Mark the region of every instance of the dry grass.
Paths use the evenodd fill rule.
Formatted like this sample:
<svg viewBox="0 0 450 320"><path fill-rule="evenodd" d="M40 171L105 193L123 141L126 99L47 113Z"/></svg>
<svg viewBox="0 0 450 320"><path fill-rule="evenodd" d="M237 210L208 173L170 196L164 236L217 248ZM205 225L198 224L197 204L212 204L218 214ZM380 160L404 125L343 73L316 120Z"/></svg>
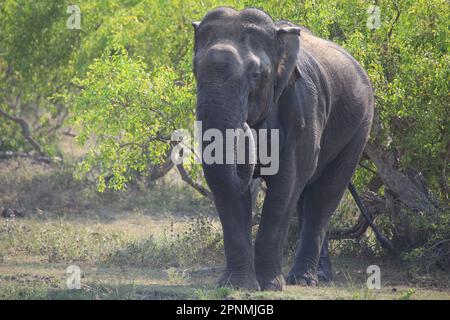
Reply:
<svg viewBox="0 0 450 320"><path fill-rule="evenodd" d="M12 208L19 209L29 216L38 213L54 214L67 218L76 214L91 218L96 216L100 219L114 219L115 215L124 212L141 212L147 215L164 216L172 212L177 212L179 216L192 216L200 213L205 214L211 214L214 210L211 202L191 191L189 186L179 183L179 177L173 172L163 179L149 185L145 185L138 181L130 185L127 190L117 191L108 190L102 193L97 191L94 178L89 176L81 180L75 179L73 173L75 169L75 165L68 163L61 165L49 165L35 162L31 160L17 159L19 160L1 161L0 166L0 208Z"/></svg>
<svg viewBox="0 0 450 320"><path fill-rule="evenodd" d="M209 271L192 269L182 270L176 270L168 269L156 270L136 268L103 267L93 266L88 264L80 265L82 271L81 290L68 290L66 286L66 280L68 276L65 272L68 264L42 264L38 263L18 264L7 263L0 266L0 299L139 299L267 299L360 300L406 300L439 299L450 300L450 294L448 290L428 288L419 286L403 285L394 286L389 284L383 283L381 290L368 290L363 282L343 283L338 281L326 286L321 286L317 288L307 288L295 286L286 286L284 292L248 292L214 287L215 279L219 275L218 271Z"/></svg>
<svg viewBox="0 0 450 320"><path fill-rule="evenodd" d="M447 274L416 274L406 266L399 265L390 261L362 256L349 258L342 255L334 259L335 281L330 285L313 288L303 288L289 285L284 292L245 292L222 288L215 288L215 281L220 274L223 263L223 246L220 227L211 204L201 199L193 192L180 184L164 181L148 188L137 185L125 191L99 194L89 179L80 182L73 179L70 168L55 166L51 167L26 161L12 161L0 164L0 207L19 208L26 213L26 218L0 219L0 299L225 299L450 299L450 281ZM366 289L366 267L371 264L378 264L382 271L382 290L375 291ZM66 286L66 268L73 264L80 266L83 276L81 290L68 290Z"/></svg>
<svg viewBox="0 0 450 320"><path fill-rule="evenodd" d="M113 222L101 221L95 222L79 217L69 221L53 220L47 221L31 218L2 221L2 227L9 223L8 233L2 229L0 243L2 258L0 265L0 299L216 299L387 299L450 299L448 274L435 274L425 277L411 274L408 269L389 261L339 257L333 259L335 278L334 283L316 288L304 288L288 285L283 292L246 292L215 287L215 282L221 271L222 259L214 254L221 254L222 248L211 248L193 257L201 257L198 261L192 260L192 255L186 255L186 248L190 253L192 249L186 241L174 242L179 248L171 247L166 233L186 234L193 222L183 218L159 219L132 213L116 217ZM368 290L365 284L366 276L365 270L370 263L380 265L382 272L382 290ZM73 264L80 266L82 273L82 289L69 291L66 286L66 268ZM153 252L146 251L144 247L137 246L137 251L130 251L130 244L145 244L150 239L154 239L158 245ZM199 236L194 242L201 248L207 240ZM116 252L128 253L120 259ZM286 264L284 271L289 270Z"/></svg>

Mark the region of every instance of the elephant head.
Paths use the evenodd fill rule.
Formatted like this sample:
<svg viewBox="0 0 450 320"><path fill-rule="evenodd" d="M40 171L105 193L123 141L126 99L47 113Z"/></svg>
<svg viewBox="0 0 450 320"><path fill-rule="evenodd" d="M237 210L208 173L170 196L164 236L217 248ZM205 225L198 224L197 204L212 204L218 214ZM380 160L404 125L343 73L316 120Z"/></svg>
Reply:
<svg viewBox="0 0 450 320"><path fill-rule="evenodd" d="M278 100L292 77L297 75L296 64L299 48L300 30L298 26L287 24L275 24L269 15L257 9L246 9L242 11L221 7L209 12L201 22L194 23L195 39L193 69L197 82L197 101L196 116L198 121L202 121L202 131L213 128L225 134L226 129L248 129L264 120ZM213 192L223 192L228 189L238 196L247 190L253 174L254 165L250 164L239 165L235 164L203 164L206 180Z"/></svg>

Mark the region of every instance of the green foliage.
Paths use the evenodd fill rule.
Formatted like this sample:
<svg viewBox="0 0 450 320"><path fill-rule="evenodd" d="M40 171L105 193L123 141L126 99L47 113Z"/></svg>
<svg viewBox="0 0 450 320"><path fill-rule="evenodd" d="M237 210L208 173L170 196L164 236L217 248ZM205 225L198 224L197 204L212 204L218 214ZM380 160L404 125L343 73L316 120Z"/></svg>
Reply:
<svg viewBox="0 0 450 320"><path fill-rule="evenodd" d="M169 146L158 139L151 140L155 133L168 135L175 128L191 128L195 104L195 86L191 72L193 33L190 23L201 19L208 10L220 5L232 6L236 8L255 7L263 9L275 19L287 19L306 26L319 36L335 41L344 47L366 68L376 92L376 105L380 115L380 128L384 144L399 151L402 167L412 166L422 171L438 193L448 181L441 175L448 165L449 118L448 109L449 76L448 29L449 10L447 1L380 1L381 27L372 31L366 27L368 2L359 0L329 1L260 0L208 1L159 1L147 0L125 1L80 1L81 30L66 28L68 2L44 0L36 2L4 0L0 10L0 79L0 107L12 115L20 116L40 125L33 126L33 134L48 153L56 153L57 136L52 128L70 110L80 134L79 143L90 143L91 151L83 163L81 173L96 169L100 190L107 184L114 189L123 188L134 172L145 171L150 162L159 163ZM1 120L2 150L30 150L16 123ZM357 183L363 185L369 174L357 174ZM20 95L21 106L17 109L13 103ZM103 176L112 175L113 179L106 183Z"/></svg>
<svg viewBox="0 0 450 320"><path fill-rule="evenodd" d="M182 84L175 71L168 67L162 66L147 73L141 59L131 59L124 48L120 48L117 53L112 55L108 52L89 67L88 77L83 80L77 81L78 85L83 88L82 93L75 101L73 111L75 113L74 122L81 129L77 139L81 144L85 144L90 137L95 137L89 152L82 162L82 167L85 172L98 165L100 172L98 184L102 192L105 187L104 173L112 173L113 177L109 182L108 186L115 189L122 189L129 176L130 170L137 172L145 171L149 163L160 163L165 159L169 146L167 140L175 129L185 127L193 120L193 112L186 112L186 106L194 105L194 93L192 88Z"/></svg>
<svg viewBox="0 0 450 320"><path fill-rule="evenodd" d="M380 114L382 136L386 144L401 151L402 166L412 166L421 169L437 191L445 164L445 153L449 130L447 105L448 93L448 28L448 7L444 1L398 1L399 17L395 4L388 2L381 2L381 24L379 29L371 30L366 26L368 2L348 0L342 1L227 1L219 4L232 6L239 9L250 6L262 8L276 19L288 19L307 26L317 35L337 42L349 51L369 72L376 94L376 106ZM117 8L108 20L98 27L98 32L89 35L82 47L88 48L80 56L91 56L100 49L98 44L105 44L102 58L94 62L80 82L82 88L80 94L75 97L75 117L84 127L80 142L86 142L88 133L96 138L95 155L90 156L84 163L84 170L100 167L100 190L104 187L102 176L104 172L113 173L112 188L123 187L128 175L135 171L144 171L148 154L139 157L139 148L133 148L125 157L117 154L120 145L135 141L139 144L152 136L152 132L127 130L128 122L138 119L147 121L148 115L139 108L132 108L128 117L119 123L121 111L109 112L116 104L104 101L106 95L93 92L112 93L103 87L107 83L114 89L116 81L121 87L123 78L104 74L122 68L122 76L133 73L135 80L145 83L161 81L170 106L162 104L153 98L146 100L147 104L170 116L170 122L161 122L163 117L151 116L146 125L156 128L165 127L170 131L178 126L189 128L192 121L195 102L193 98L194 86L191 71L193 33L189 24L201 17L219 2L171 1L169 6L166 2L137 1L127 4L126 8ZM148 86L143 84L128 89L136 91L131 95L134 99L126 99L131 91L117 90L114 94L118 101L125 101L131 105L143 99L148 93ZM158 162L167 147L159 141L154 141L151 152L152 160ZM370 173L357 173L357 183L362 186L369 179ZM124 129L128 138L117 137L118 129ZM99 117L92 117L93 112L98 113ZM132 79L123 84L133 84ZM81 112L91 107L91 112ZM119 67L113 64L124 63Z"/></svg>
<svg viewBox="0 0 450 320"><path fill-rule="evenodd" d="M412 288L405 290L398 299L399 300L411 300L416 292L417 291L413 288Z"/></svg>
<svg viewBox="0 0 450 320"><path fill-rule="evenodd" d="M11 115L26 119L29 123L34 136L47 153L54 154L56 138L54 132L67 115L67 110L54 95L68 90L74 71L72 65L72 54L79 42L80 36L80 31L71 32L65 28L66 6L63 2L45 1L2 1L0 8L0 77L0 108ZM20 133L20 129L16 123L1 118L0 125L0 135L2 139L0 146L0 150L20 150L29 151L30 147Z"/></svg>

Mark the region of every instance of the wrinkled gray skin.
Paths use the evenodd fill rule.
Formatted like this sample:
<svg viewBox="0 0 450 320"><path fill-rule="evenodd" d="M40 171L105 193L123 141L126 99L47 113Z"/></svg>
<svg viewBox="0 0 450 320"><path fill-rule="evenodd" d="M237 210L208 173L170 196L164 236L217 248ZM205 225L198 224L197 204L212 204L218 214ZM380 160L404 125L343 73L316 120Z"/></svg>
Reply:
<svg viewBox="0 0 450 320"><path fill-rule="evenodd" d="M205 178L213 194L216 207L223 227L226 262L226 269L218 284L253 290L281 290L284 283L281 267L283 246L286 238L290 216L297 210L301 224L301 234L294 264L287 277L288 284L317 285L317 271L320 254L330 217L338 205L356 167L368 137L373 115L373 95L369 79L360 65L346 52L334 43L316 37L307 30L287 22L273 22L269 15L257 9L246 9L240 12L230 8L218 8L209 12L199 24L195 24L195 43L194 72L197 82L197 119L203 121L203 130L215 128L220 130L242 128L247 124L254 129L280 129L280 169L276 175L262 177L268 185L261 220L253 250L251 232L251 197L249 183L259 175L259 166L245 165L203 164ZM203 142L204 148L210 142Z"/></svg>

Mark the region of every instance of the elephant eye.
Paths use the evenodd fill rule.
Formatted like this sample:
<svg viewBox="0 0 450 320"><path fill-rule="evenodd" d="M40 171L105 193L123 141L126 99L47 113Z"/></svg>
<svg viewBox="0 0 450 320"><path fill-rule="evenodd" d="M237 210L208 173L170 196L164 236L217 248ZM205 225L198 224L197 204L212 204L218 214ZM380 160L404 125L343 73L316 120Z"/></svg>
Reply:
<svg viewBox="0 0 450 320"><path fill-rule="evenodd" d="M260 71L254 71L256 72L252 72L251 75L251 79L253 80L257 80L259 77L261 73Z"/></svg>
<svg viewBox="0 0 450 320"><path fill-rule="evenodd" d="M255 71L250 74L250 83L252 87L256 84L256 82L260 79L261 73L260 71Z"/></svg>

